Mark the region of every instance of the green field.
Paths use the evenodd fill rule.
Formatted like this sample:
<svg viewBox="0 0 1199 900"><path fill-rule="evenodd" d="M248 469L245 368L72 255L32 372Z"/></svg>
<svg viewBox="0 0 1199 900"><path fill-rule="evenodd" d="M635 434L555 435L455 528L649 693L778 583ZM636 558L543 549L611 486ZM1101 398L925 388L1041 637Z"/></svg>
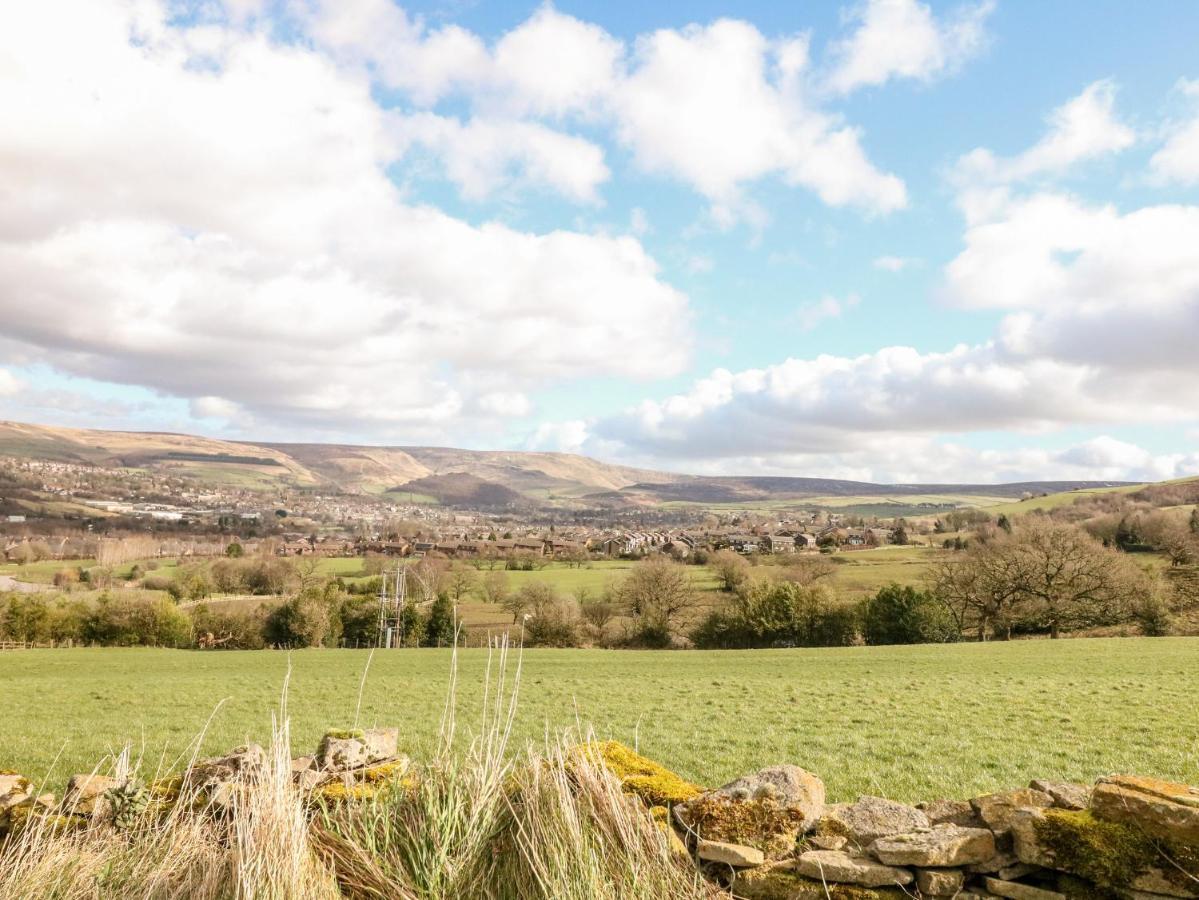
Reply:
<svg viewBox="0 0 1199 900"><path fill-rule="evenodd" d="M517 737L539 741L548 730L587 723L600 735L627 741L702 783L715 784L763 765L791 761L821 774L835 800L872 792L906 800L973 794L1039 777L1089 780L1112 771L1131 771L1199 783L1199 638L1014 642L1007 644L725 652L527 651L524 655ZM227 698L213 722L204 751L218 753L248 738L265 740L290 660L290 709L296 753L309 751L325 728L352 725L358 687L368 656L364 651L236 652L91 649L0 652L0 684L9 710L0 733L0 765L40 778L52 768L55 784L128 741L150 762L182 752L220 700ZM363 696L362 724L398 724L406 750L419 754L431 747L443 707L450 665L448 650L376 652ZM486 651L462 651L459 668L460 727L469 727L479 706Z"/></svg>

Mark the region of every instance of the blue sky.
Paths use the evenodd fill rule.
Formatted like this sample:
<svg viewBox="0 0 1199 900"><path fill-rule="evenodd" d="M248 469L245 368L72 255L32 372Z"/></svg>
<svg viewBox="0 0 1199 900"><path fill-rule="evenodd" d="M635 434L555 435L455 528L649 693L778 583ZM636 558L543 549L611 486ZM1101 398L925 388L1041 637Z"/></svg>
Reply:
<svg viewBox="0 0 1199 900"><path fill-rule="evenodd" d="M1199 326L1199 8L1189 4L871 1L840 4L411 3L382 0L60 0L0 12L0 98L14 113L0 143L0 315L0 418L92 427L177 430L246 438L567 450L655 468L856 477L891 481L1174 477L1199 472L1199 363L1191 345Z"/></svg>

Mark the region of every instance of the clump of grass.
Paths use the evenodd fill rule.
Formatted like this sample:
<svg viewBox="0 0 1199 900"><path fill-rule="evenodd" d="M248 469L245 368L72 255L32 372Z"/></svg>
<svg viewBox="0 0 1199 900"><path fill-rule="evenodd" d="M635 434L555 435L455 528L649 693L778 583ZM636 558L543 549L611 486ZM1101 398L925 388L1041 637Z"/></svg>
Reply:
<svg viewBox="0 0 1199 900"><path fill-rule="evenodd" d="M305 797L292 781L286 681L280 712L274 720L265 767L240 771L225 804L217 806L185 778L152 779L147 803L127 806L118 824L109 810L85 816L33 815L0 845L0 896L52 900L176 900L331 900L342 897L411 900L635 900L646 897L701 900L719 895L686 859L679 859L647 806L627 791L606 765L596 742L564 733L514 751L510 744L519 686L520 660L512 667L504 644L486 669L482 724L477 734L459 735L456 723L457 659L453 659L438 748L426 763L371 784L370 797L330 802ZM137 778L126 750L112 767L119 778Z"/></svg>
<svg viewBox="0 0 1199 900"><path fill-rule="evenodd" d="M259 772L247 772L235 785L229 809L220 811L208 803L199 788L171 778L154 803L140 804L134 815L114 819L110 805L86 817L72 808L60 814L30 815L0 847L0 896L52 900L94 900L99 897L153 900L332 900L341 896L331 872L325 868L311 848L302 799L291 778L285 687L283 708L273 730L267 766ZM115 760L113 771L122 780L136 778L127 747Z"/></svg>

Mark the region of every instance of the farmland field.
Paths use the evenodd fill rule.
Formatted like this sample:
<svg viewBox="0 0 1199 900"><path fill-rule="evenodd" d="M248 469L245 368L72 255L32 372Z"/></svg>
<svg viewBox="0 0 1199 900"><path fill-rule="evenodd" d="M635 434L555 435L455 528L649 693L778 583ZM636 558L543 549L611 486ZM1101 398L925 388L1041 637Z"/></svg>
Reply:
<svg viewBox="0 0 1199 900"><path fill-rule="evenodd" d="M793 761L822 775L834 799L879 792L904 800L976 793L1041 777L1089 780L1111 771L1128 770L1195 783L1199 778L1199 639L1038 640L1005 644L724 652L525 651L516 736L537 741L549 730L586 723L602 736L624 740L703 783L714 784L763 765ZM296 753L309 751L325 728L351 726L366 651L202 652L138 649L14 650L0 653L0 681L8 710L0 737L0 766L59 781L129 741L150 769L184 751L222 698L203 749L213 754L248 739L265 740L289 663L292 734ZM419 755L435 740L452 662L448 650L377 651L366 682L360 723L399 725L405 749ZM459 653L459 728L469 728L479 706L487 653L473 650Z"/></svg>

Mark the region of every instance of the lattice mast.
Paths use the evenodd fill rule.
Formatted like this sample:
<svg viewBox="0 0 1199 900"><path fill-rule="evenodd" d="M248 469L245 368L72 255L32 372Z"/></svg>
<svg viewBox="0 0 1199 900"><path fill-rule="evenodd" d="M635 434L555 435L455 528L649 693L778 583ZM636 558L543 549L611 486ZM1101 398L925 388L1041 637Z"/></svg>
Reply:
<svg viewBox="0 0 1199 900"><path fill-rule="evenodd" d="M400 566L398 570L390 575L383 571L379 597L379 611L377 647L389 649L402 645L404 636L401 631L401 623L406 597L406 567Z"/></svg>

